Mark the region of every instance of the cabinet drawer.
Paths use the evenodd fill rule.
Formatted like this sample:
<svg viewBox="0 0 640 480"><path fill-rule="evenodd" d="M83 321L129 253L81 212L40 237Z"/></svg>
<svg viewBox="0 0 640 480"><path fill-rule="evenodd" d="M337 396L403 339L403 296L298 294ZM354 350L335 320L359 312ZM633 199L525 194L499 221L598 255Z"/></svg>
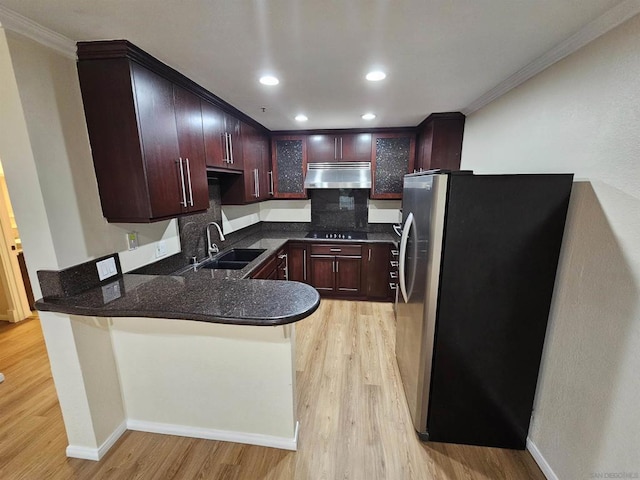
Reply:
<svg viewBox="0 0 640 480"><path fill-rule="evenodd" d="M341 244L335 245L325 244L315 244L311 246L311 255L321 255L344 256L361 256L362 252L362 245L353 245Z"/></svg>

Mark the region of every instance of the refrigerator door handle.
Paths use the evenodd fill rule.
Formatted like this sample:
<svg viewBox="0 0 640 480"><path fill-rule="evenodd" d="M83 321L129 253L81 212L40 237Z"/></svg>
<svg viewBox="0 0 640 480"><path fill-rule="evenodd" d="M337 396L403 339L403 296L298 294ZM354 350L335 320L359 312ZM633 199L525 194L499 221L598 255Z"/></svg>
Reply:
<svg viewBox="0 0 640 480"><path fill-rule="evenodd" d="M407 249L407 244L410 230L413 225L414 219L412 212L409 212L402 230L402 235L400 244L399 267L399 281L401 293L405 303L408 303L408 298L406 286L405 272L405 268Z"/></svg>

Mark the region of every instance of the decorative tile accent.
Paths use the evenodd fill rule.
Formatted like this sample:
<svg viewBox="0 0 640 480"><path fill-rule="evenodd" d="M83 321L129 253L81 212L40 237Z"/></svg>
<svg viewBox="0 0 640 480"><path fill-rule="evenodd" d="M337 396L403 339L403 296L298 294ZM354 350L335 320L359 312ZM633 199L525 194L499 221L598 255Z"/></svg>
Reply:
<svg viewBox="0 0 640 480"><path fill-rule="evenodd" d="M311 230L326 231L330 230L353 231L367 231L368 221L368 190L358 189L311 189L309 193L311 200Z"/></svg>
<svg viewBox="0 0 640 480"><path fill-rule="evenodd" d="M380 138L376 139L375 191L378 193L402 193L403 187L403 177L407 171L409 163L409 158L411 139L407 137L399 138Z"/></svg>
<svg viewBox="0 0 640 480"><path fill-rule="evenodd" d="M304 191L304 183L302 163L303 157L303 153L302 140L277 140L275 143L277 151L278 164L277 173L278 192L282 193L298 193Z"/></svg>

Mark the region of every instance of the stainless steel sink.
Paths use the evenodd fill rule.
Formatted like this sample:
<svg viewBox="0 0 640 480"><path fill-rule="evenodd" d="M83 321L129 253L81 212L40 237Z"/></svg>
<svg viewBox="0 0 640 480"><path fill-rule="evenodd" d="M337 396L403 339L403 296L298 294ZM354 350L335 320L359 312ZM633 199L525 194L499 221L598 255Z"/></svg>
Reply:
<svg viewBox="0 0 640 480"><path fill-rule="evenodd" d="M225 269L238 270L243 268L267 250L264 249L232 249L218 256L212 260L201 265L201 268L214 269Z"/></svg>

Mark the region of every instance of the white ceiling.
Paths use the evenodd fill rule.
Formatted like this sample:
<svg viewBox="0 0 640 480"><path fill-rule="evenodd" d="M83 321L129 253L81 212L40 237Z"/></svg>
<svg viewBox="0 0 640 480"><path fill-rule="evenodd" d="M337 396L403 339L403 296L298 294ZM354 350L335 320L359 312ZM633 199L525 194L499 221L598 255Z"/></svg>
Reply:
<svg viewBox="0 0 640 480"><path fill-rule="evenodd" d="M613 0L230 0L0 0L1 5L73 40L127 39L186 75L270 129L343 128L390 126L415 126L432 112L462 111L488 91L621 2ZM363 76L375 66L387 71L387 79L378 83L367 82ZM256 81L262 73L273 73L282 81L276 87L265 87ZM371 111L378 115L374 121L365 122L359 115ZM298 113L304 113L310 118L304 125L292 119Z"/></svg>

